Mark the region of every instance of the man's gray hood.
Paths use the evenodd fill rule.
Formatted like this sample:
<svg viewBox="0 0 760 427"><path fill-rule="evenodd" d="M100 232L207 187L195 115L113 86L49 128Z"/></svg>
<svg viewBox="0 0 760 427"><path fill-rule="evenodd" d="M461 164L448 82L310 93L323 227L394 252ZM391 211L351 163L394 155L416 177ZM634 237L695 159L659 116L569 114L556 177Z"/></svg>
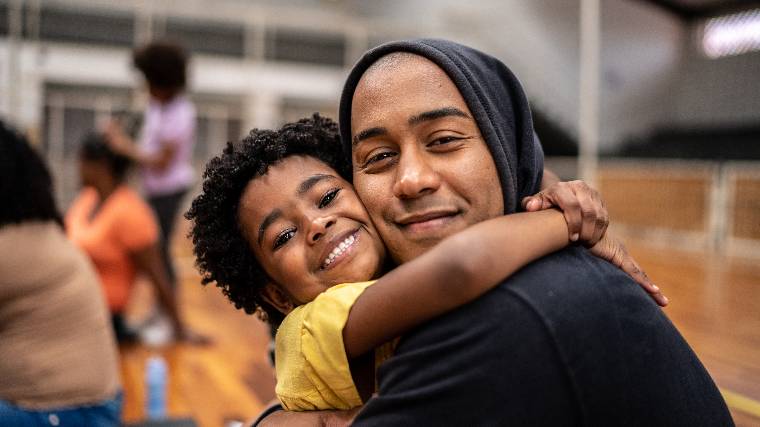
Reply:
<svg viewBox="0 0 760 427"><path fill-rule="evenodd" d="M365 53L351 71L344 86L339 108L339 125L344 148L350 162L351 138L351 106L355 89L364 72L381 57L396 52L407 52L425 57L443 69L459 90L473 115L494 159L498 171L505 204L505 213L518 212L521 198L538 192L543 172L543 152L534 131L530 109L522 87L512 72L498 59L471 48L450 41L433 39L419 39L392 42L377 47Z"/></svg>

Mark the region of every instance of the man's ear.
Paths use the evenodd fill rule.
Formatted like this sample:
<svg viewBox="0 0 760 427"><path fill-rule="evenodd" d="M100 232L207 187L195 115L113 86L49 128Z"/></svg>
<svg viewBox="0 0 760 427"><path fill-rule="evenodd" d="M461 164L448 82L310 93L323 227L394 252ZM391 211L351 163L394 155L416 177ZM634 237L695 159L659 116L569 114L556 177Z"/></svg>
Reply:
<svg viewBox="0 0 760 427"><path fill-rule="evenodd" d="M295 307L295 306L290 297L277 285L269 281L262 290L262 299L271 305L285 315L289 314Z"/></svg>

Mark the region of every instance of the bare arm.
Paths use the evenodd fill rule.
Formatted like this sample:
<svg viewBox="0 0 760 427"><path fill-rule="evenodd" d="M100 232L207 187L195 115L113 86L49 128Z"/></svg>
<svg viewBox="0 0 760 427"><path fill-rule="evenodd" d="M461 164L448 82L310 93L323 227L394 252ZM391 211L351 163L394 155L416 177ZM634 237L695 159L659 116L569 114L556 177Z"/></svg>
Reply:
<svg viewBox="0 0 760 427"><path fill-rule="evenodd" d="M529 212L556 207L562 210L566 219L571 240L583 242L587 247L594 247L604 239L608 240L591 252L609 261L620 268L632 277L659 305L664 307L668 304L668 300L661 291L646 275L627 251L620 241L607 236L606 232L609 221L609 215L603 199L600 193L582 181L559 182L555 175L545 169L540 193L526 197L522 201L523 208Z"/></svg>
<svg viewBox="0 0 760 427"><path fill-rule="evenodd" d="M184 335L184 328L179 315L175 298L170 286L168 276L163 265L157 244L152 244L146 248L132 253L132 258L139 270L147 274L156 291L156 295L162 307L166 310L170 317L175 330L179 336Z"/></svg>
<svg viewBox="0 0 760 427"><path fill-rule="evenodd" d="M134 162L139 164L145 167L159 171L163 171L167 168L174 157L177 149L174 141L162 141L161 150L152 156L144 153L139 150L133 140L126 134L118 123L114 121L109 124L104 133L111 148L118 153L129 158Z"/></svg>
<svg viewBox="0 0 760 427"><path fill-rule="evenodd" d="M169 315L174 328L176 339L180 340L193 344L204 345L212 342L208 337L198 334L187 328L185 326L181 319L174 294L169 283L168 275L163 264L157 244L154 244L146 248L132 253L131 256L139 270L147 274L156 292L159 302Z"/></svg>
<svg viewBox="0 0 760 427"><path fill-rule="evenodd" d="M342 411L327 410L319 411L291 411L279 410L271 413L257 423L256 426L260 427L273 426L284 426L295 427L299 426L308 427L332 427L349 426L362 407L357 407L350 410Z"/></svg>
<svg viewBox="0 0 760 427"><path fill-rule="evenodd" d="M144 153L138 153L138 162L146 167L162 172L167 168L174 157L176 153L176 143L169 141L163 141L161 150L156 155L152 156L145 155Z"/></svg>
<svg viewBox="0 0 760 427"><path fill-rule="evenodd" d="M356 357L430 319L477 298L532 261L564 247L568 244L567 225L561 212L554 210L546 210L538 212L507 215L479 223L444 240L422 256L391 271L362 293L352 308L343 331L344 345L349 359Z"/></svg>

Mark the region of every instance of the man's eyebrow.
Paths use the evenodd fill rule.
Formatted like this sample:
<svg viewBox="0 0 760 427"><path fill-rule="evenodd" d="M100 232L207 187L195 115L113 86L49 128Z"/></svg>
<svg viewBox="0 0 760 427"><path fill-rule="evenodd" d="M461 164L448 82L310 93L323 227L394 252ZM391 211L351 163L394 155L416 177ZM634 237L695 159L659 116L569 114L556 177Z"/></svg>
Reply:
<svg viewBox="0 0 760 427"><path fill-rule="evenodd" d="M361 131L353 138L352 145L355 147L358 143L362 141L370 138L387 134L387 129L383 127L375 127L369 128Z"/></svg>
<svg viewBox="0 0 760 427"><path fill-rule="evenodd" d="M415 125L421 122L427 121L449 116L455 116L467 118L471 118L468 114L461 110L455 107L444 107L438 109L427 111L411 117L408 120L409 125ZM360 142L370 138L388 134L387 129L383 127L373 127L361 131L355 135L351 144L355 147Z"/></svg>
<svg viewBox="0 0 760 427"><path fill-rule="evenodd" d="M282 211L279 209L275 209L267 215L261 224L258 231L258 243L260 247L261 245L265 230L273 223L282 216Z"/></svg>
<svg viewBox="0 0 760 427"><path fill-rule="evenodd" d="M301 182L297 190L297 195L302 195L307 192L315 185L319 182L325 179L335 178L331 175L327 174L316 174Z"/></svg>
<svg viewBox="0 0 760 427"><path fill-rule="evenodd" d="M436 119L449 116L455 116L467 118L470 118L470 116L461 110L455 107L444 107L438 109L427 111L411 117L407 120L409 125L415 125L425 121L435 120Z"/></svg>

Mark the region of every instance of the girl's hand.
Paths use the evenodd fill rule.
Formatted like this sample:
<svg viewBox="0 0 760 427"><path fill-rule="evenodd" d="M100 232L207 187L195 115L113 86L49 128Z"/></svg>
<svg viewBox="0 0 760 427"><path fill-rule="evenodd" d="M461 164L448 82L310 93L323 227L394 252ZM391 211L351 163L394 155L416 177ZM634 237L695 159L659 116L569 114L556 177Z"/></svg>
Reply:
<svg viewBox="0 0 760 427"><path fill-rule="evenodd" d="M613 237L606 233L600 241L589 249L593 254L608 261L621 269L634 279L650 296L659 305L663 307L667 305L669 301L662 293L660 289L649 279L647 275L630 255L625 247L620 240Z"/></svg>
<svg viewBox="0 0 760 427"><path fill-rule="evenodd" d="M627 251L623 244L617 239L606 234L609 223L609 215L605 204L599 193L582 181L556 182L533 196L525 197L522 201L522 206L527 211L536 211L556 207L562 211L568 226L569 236L570 241L580 241L589 248L593 254L606 260L620 268L632 277L655 301L659 305L664 307L668 304L668 300L640 267Z"/></svg>
<svg viewBox="0 0 760 427"><path fill-rule="evenodd" d="M571 241L579 241L590 247L596 244L605 233L609 222L609 216L606 206L599 193L584 182L579 181L559 182L554 184L532 196L525 197L522 201L523 209L529 212L542 210L557 207L563 212L568 225L569 237Z"/></svg>

